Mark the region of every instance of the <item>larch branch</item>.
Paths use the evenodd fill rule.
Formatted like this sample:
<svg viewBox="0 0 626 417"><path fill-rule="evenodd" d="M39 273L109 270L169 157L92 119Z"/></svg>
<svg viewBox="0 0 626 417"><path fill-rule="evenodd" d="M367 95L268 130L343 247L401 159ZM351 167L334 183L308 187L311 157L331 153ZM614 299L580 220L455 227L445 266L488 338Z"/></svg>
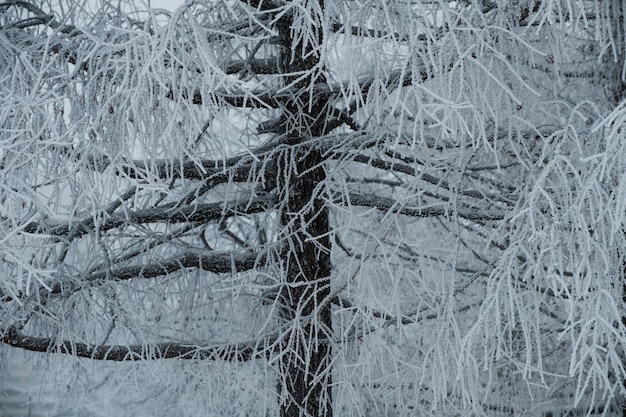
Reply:
<svg viewBox="0 0 626 417"><path fill-rule="evenodd" d="M217 360L233 362L243 362L258 358L266 358L273 352L277 337L273 336L253 342L247 342L208 346L201 346L197 344L175 343L162 343L150 345L94 345L82 343L77 343L67 340L58 341L52 338L33 337L20 334L13 326L3 331L0 337L0 342L15 347L35 352L58 353L78 356L95 360L116 361L136 361L166 359L184 359Z"/></svg>
<svg viewBox="0 0 626 417"><path fill-rule="evenodd" d="M405 215L417 217L422 217L457 216L469 220L503 220L505 216L504 212L497 211L489 212L472 208L454 208L450 205L438 207L408 207L401 205L395 200L388 198L357 193L349 193L347 204L355 206L373 207L382 211L393 211Z"/></svg>
<svg viewBox="0 0 626 417"><path fill-rule="evenodd" d="M146 224L163 222L168 224L198 222L205 223L243 214L252 214L265 211L275 203L275 197L269 193L264 196L227 204L221 202L217 203L193 204L178 208L174 203L147 209L132 211L126 211L122 214L112 214L102 218L98 224L92 216L82 220L59 221L44 219L31 222L23 228L24 232L43 234L54 236L62 236L72 239L78 238L96 230L101 232L130 225Z"/></svg>

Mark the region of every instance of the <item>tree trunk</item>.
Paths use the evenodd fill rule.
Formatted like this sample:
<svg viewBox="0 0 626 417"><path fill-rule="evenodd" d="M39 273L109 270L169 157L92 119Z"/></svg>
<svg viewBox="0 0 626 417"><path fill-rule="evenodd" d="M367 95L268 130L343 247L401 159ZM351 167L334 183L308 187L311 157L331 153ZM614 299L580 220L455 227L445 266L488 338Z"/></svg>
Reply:
<svg viewBox="0 0 626 417"><path fill-rule="evenodd" d="M285 265L286 279L282 293L281 318L291 324L291 336L284 342L279 365L283 399L281 405L281 417L309 416L314 417L332 416L331 371L330 367L332 355L329 337L332 327L330 304L330 274L331 270L328 210L322 197L326 178L321 152L301 143L323 134L325 116L329 99L323 95L311 96L311 85L324 84L327 79L322 71L311 71L310 76L299 79L295 77L285 77L292 97L286 104L284 110L285 130L291 139L292 147L279 156L278 167L278 184L281 199L284 203L280 217L283 228L288 235L289 246ZM308 29L317 42L301 43L303 38L292 36L292 15L287 14L276 23L281 41L281 66L286 73L294 73L318 67L320 56L318 48L323 42L321 15L312 10L313 23ZM319 10L323 10L323 1L318 1Z"/></svg>
<svg viewBox="0 0 626 417"><path fill-rule="evenodd" d="M330 305L330 251L328 213L323 201L313 194L320 192L315 188L325 180L325 172L320 165L321 155L316 151L306 150L298 151L292 150L287 156L298 162L291 169L292 179L287 203L280 218L291 234L289 255L287 261L287 280L282 299L281 317L292 322L291 337L284 342L280 364L280 372L284 398L281 407L281 417L307 416L319 417L332 415L331 376L331 347L327 340L332 327Z"/></svg>

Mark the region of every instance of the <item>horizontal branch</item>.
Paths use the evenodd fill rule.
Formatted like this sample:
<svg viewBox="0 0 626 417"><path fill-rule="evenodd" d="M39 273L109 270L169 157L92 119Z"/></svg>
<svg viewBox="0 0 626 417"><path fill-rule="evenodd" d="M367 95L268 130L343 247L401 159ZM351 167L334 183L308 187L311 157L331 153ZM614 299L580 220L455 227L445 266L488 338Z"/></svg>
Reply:
<svg viewBox="0 0 626 417"><path fill-rule="evenodd" d="M234 167L234 163L242 158L233 158L224 160L179 161L173 160L134 161L130 164L125 165L119 170L132 178L143 178L147 172L162 179L182 178L196 180L210 180L215 183L223 183L229 181L239 182L248 180L251 172L258 168L257 164L251 163L245 163ZM96 166L101 170L104 166ZM229 165L230 159L234 160Z"/></svg>
<svg viewBox="0 0 626 417"><path fill-rule="evenodd" d="M113 214L103 219L97 224L93 217L89 217L83 220L57 221L46 219L31 222L23 228L24 232L66 237L71 240L96 231L104 232L116 228L131 225L154 223L168 223L166 224L197 222L205 223L243 214L252 214L265 211L275 203L274 195L267 194L262 197L240 202L230 205L223 202L202 204L194 204L181 207L177 207L173 204L135 211L126 211L122 214Z"/></svg>
<svg viewBox="0 0 626 417"><path fill-rule="evenodd" d="M92 273L85 278L86 281L91 281L114 280L119 281L137 278L152 278L167 275L176 271L188 268L196 268L215 273L243 272L254 268L258 261L263 261L262 257L258 253L243 252L226 252L208 251L204 252L188 251L174 257L155 262L145 265L135 265L115 268L107 271L100 271Z"/></svg>
<svg viewBox="0 0 626 417"><path fill-rule="evenodd" d="M255 74L281 74L282 72L278 64L278 60L274 58L275 59L249 59L244 61L230 62L224 69L225 74L238 74L246 71Z"/></svg>
<svg viewBox="0 0 626 417"><path fill-rule="evenodd" d="M261 154L272 149L272 146L261 146L248 153L224 159L181 160L177 159L154 159L126 161L115 167L118 173L122 173L134 179L144 179L150 176L155 176L160 179L165 179L169 180L182 178L194 180L207 180L216 185L230 181L238 182L250 180L251 173L260 171L263 166L259 158ZM89 168L99 172L103 172L113 163L106 155L88 154L79 157Z"/></svg>
<svg viewBox="0 0 626 417"><path fill-rule="evenodd" d="M429 308L424 308L414 311L407 315L403 314L399 316L394 316L378 310L370 308L364 305L356 305L347 299L336 296L330 301L334 304L343 309L350 311L357 311L368 314L376 318L384 319L385 325L402 324L407 325L418 324L423 321L436 319L439 315L437 313L433 313L423 316L421 314L429 310ZM457 309L456 312L461 313L470 309L473 305L467 305ZM368 333L376 329L373 328L368 331Z"/></svg>
<svg viewBox="0 0 626 417"><path fill-rule="evenodd" d="M456 216L470 220L503 220L505 216L503 212L486 212L481 210L466 208L452 208L452 206L442 207L405 207L401 205L395 200L382 197L357 193L349 193L347 203L354 206L372 207L384 211L392 211L409 216L420 217Z"/></svg>
<svg viewBox="0 0 626 417"><path fill-rule="evenodd" d="M414 80L424 82L431 78L431 75L424 70L420 71L419 73L415 73L409 70L396 70L390 74L385 85L390 90L400 87L404 87L413 85ZM361 94L366 95L372 87L373 85L377 85L380 80L375 78L373 78L360 83Z"/></svg>
<svg viewBox="0 0 626 417"><path fill-rule="evenodd" d="M221 101L234 107L245 108L281 108L280 102L274 97L264 92L245 92L243 91L238 94L215 91L205 93L210 98L217 102ZM197 89L193 90L181 89L178 92L171 89L167 94L168 98L173 100L180 96L184 99L191 99L191 103L199 105L207 101L203 92Z"/></svg>
<svg viewBox="0 0 626 417"><path fill-rule="evenodd" d="M448 182L426 173L421 172L417 169L409 165L386 161L382 159L360 154L350 157L353 161L365 164L375 168L390 172L397 172L409 175L414 176L431 184L451 192L451 188ZM482 200L487 199L507 204L510 204L510 201L496 196L490 196L474 190L462 190L457 192L465 196Z"/></svg>
<svg viewBox="0 0 626 417"><path fill-rule="evenodd" d="M156 278L180 270L188 268L198 268L215 273L241 272L252 269L258 264L264 262L265 258L255 253L219 252L212 251L200 253L189 251L175 257L145 265L136 265L96 271L82 278L72 281L68 284L57 282L48 290L42 287L38 296L44 298L51 294L56 295L67 295L80 290L82 286L75 284L76 280L82 283L92 282L115 281L121 281L138 278ZM15 298L0 289L0 302L12 302ZM19 294L17 298L24 299L23 294Z"/></svg>
<svg viewBox="0 0 626 417"><path fill-rule="evenodd" d="M58 282L50 287L50 291L42 289L41 296L65 294L72 293L80 290L83 283L97 283L107 281L123 281L140 278L157 278L183 269L196 268L215 273L222 273L243 272L252 269L265 260L264 256L257 253L245 252L223 252L211 251L201 252L187 251L177 256L143 265L135 265L113 268L106 270L102 269L82 277L67 282ZM4 301L10 301L14 298L0 292L0 299Z"/></svg>
<svg viewBox="0 0 626 417"><path fill-rule="evenodd" d="M401 35L396 32L390 32L372 29L367 29L356 26L347 27L346 25L339 22L332 22L330 25L330 30L335 33L343 31L354 36L359 36L381 38L392 38L399 41L409 41L409 35ZM417 35L417 40L422 41L428 40L428 37L424 34Z"/></svg>
<svg viewBox="0 0 626 417"><path fill-rule="evenodd" d="M345 85L351 82L338 82L330 84L315 84L312 90L297 88L283 88L279 91L267 90L232 92L217 91L203 92L199 89L189 90L184 88L177 91L171 89L167 94L167 98L174 99L179 96L186 100L191 99L192 103L198 105L203 104L208 100L212 100L217 103L221 101L234 107L243 108L267 108L282 109L287 104L296 102L295 98L304 94L316 94L326 97L330 102L334 97L344 100L345 92L351 89ZM396 70L389 74L385 84L386 88L391 91L397 88L409 86L417 82L424 82L432 77L426 70L415 72L408 70ZM258 74L276 74L286 78L302 76L301 74L281 72L272 64L260 64L265 60L258 60ZM359 83L359 89L362 96L367 95L373 86L378 85L380 79L372 77ZM236 73L246 69L247 62L233 64L224 70L228 73ZM348 114L352 114L357 108L358 100L347 108Z"/></svg>
<svg viewBox="0 0 626 417"><path fill-rule="evenodd" d="M51 338L30 337L18 333L14 326L2 331L1 342L14 347L36 352L67 354L96 360L117 361L132 361L166 359L184 359L217 360L235 362L243 362L258 358L266 358L270 356L277 345L275 336L265 338L255 342L244 342L240 343L209 346L200 346L196 344L176 343L162 343L151 345L94 345L82 343L77 343L67 340L57 341Z"/></svg>

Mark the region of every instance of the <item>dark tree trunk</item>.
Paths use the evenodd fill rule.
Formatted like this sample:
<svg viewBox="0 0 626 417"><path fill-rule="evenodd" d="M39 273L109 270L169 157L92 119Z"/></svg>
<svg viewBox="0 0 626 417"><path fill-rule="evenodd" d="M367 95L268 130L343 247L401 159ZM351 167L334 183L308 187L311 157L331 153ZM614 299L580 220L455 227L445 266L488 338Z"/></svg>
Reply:
<svg viewBox="0 0 626 417"><path fill-rule="evenodd" d="M280 314L282 319L292 324L290 337L283 344L279 365L282 400L280 417L332 417L331 364L332 352L328 338L332 329L330 302L330 276L331 270L328 210L323 199L326 175L323 165L323 157L319 151L302 144L309 139L322 136L329 99L321 95L312 96L310 85L326 83L324 72L312 70L305 78L287 77L286 82L293 85L290 89L291 98L285 105L283 119L285 124L284 129L290 137L291 148L282 153L277 161L279 197L284 203L280 217L289 245L286 251L286 280L282 293ZM292 16L287 14L276 23L281 41L281 68L288 73L311 70L319 65L319 47L323 40L320 20L309 29L317 32L317 46L314 41L304 45L292 38ZM319 0L319 6L323 11L323 3Z"/></svg>
<svg viewBox="0 0 626 417"><path fill-rule="evenodd" d="M282 298L281 317L293 324L291 337L284 342L280 364L280 372L284 398L281 410L281 417L312 416L310 417L332 416L331 375L330 369L331 357L331 347L327 340L332 327L330 305L330 260L328 230L328 214L323 202L315 193L319 193L316 187L325 180L325 172L320 165L321 159L319 152L304 149L300 151L291 151L287 155L298 163L290 169L292 177L289 187L289 199L280 218L291 234L290 241L291 246L287 261L287 282Z"/></svg>

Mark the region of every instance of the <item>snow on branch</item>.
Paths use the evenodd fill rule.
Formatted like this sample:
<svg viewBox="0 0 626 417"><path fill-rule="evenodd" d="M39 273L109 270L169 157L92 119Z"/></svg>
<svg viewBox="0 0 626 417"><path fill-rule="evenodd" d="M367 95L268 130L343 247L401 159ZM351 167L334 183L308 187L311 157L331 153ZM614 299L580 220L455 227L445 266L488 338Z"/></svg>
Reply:
<svg viewBox="0 0 626 417"><path fill-rule="evenodd" d="M409 35L402 35L397 32L391 32L360 27L358 26L348 26L345 24L338 22L332 22L330 25L330 30L335 33L343 32L349 33L354 36L360 36L376 38L392 38L398 41L409 41ZM428 37L424 34L420 34L415 38L421 41L427 41Z"/></svg>
<svg viewBox="0 0 626 417"><path fill-rule="evenodd" d="M44 219L31 222L22 229L27 233L33 233L48 234L54 236L65 236L74 239L95 231L105 231L129 225L162 222L168 223L205 222L214 221L241 214L251 214L265 211L275 203L275 198L269 194L262 197L238 202L232 205L221 203L196 204L180 207L173 204L135 211L126 211L122 214L116 214L103 218L98 225L92 216L80 221L60 221Z"/></svg>
<svg viewBox="0 0 626 417"><path fill-rule="evenodd" d="M440 179L432 175L423 172L409 165L386 161L382 159L360 154L350 157L353 161L365 164L384 171L397 172L417 177L429 183L451 192L450 184L445 180ZM486 198L487 196L480 192L473 190L461 190L459 194L469 197L476 198L481 200ZM505 198L496 197L495 201L505 203L509 203Z"/></svg>
<svg viewBox="0 0 626 417"><path fill-rule="evenodd" d="M90 282L117 281L122 281L139 278L154 278L164 276L177 271L190 268L198 268L209 272L220 273L242 272L253 269L259 263L264 261L264 257L257 253L217 252L204 252L200 253L189 251L165 260L144 265L135 265L94 272L80 279L81 283ZM58 283L51 287L49 294L65 294L76 290L62 283ZM1 293L0 297L5 301L10 301L14 298Z"/></svg>
<svg viewBox="0 0 626 417"><path fill-rule="evenodd" d="M281 3L280 1L270 0L240 0L242 4L252 7L260 11L268 11L278 8L277 4Z"/></svg>
<svg viewBox="0 0 626 417"><path fill-rule="evenodd" d="M251 153L257 157L255 162L250 154L236 156L222 160L193 160L159 159L137 160L126 162L116 168L118 173L126 175L134 179L144 179L149 176L155 176L159 179L177 179L182 178L194 180L208 180L215 185L229 181L245 181L250 179L250 174L261 170L263 166L257 159L264 153L272 149L274 145L260 147ZM113 163L106 155L89 154L82 156L82 159L90 169L103 172Z"/></svg>
<svg viewBox="0 0 626 417"><path fill-rule="evenodd" d="M185 162L162 160L154 161L133 161L132 165L126 165L119 170L125 174L132 178L140 179L146 177L146 173L148 172L160 179L173 179L182 178L196 180L209 180L216 185L222 183L229 181L245 181L249 179L250 173L261 167L260 164L250 163L244 163L240 165L233 166L235 162L229 165L229 160L223 161L215 161L211 160L201 161L183 161ZM235 158L236 162L242 158Z"/></svg>
<svg viewBox="0 0 626 417"><path fill-rule="evenodd" d="M493 220L503 220L505 217L505 213L498 211L492 211L488 212L481 210L466 208L457 208L455 209L450 206L444 207L406 207L399 205L397 201L393 199L351 192L348 197L348 204L355 206L373 207L385 211L392 211L409 216L422 217L456 216L469 220L478 220L482 221Z"/></svg>
<svg viewBox="0 0 626 417"><path fill-rule="evenodd" d="M215 91L212 91L206 95L217 101L225 103L238 108L280 108L280 102L272 95L254 92L242 92L238 94ZM178 92L171 89L167 94L167 98L174 99L180 97L184 99L191 99L191 103L198 105L206 103L208 101L200 90L195 90L181 89Z"/></svg>
<svg viewBox="0 0 626 417"><path fill-rule="evenodd" d="M160 262L147 265L139 265L123 267L109 271L96 272L88 276L88 280L95 281L106 279L123 280L141 277L144 278L151 278L165 275L184 268L199 268L210 272L221 273L246 271L254 268L259 258L258 253L216 252L197 252L189 251L182 254Z"/></svg>
<svg viewBox="0 0 626 417"><path fill-rule="evenodd" d="M236 61L229 63L224 69L225 74L236 74L244 72L247 72L255 74L281 74L280 67L277 59L249 59L245 61Z"/></svg>
<svg viewBox="0 0 626 417"><path fill-rule="evenodd" d="M137 265L121 267L107 271L101 271L90 274L86 277L86 281L116 280L118 281L136 278L152 278L169 274L173 272L187 268L198 268L207 271L217 273L242 272L254 268L262 257L258 253L220 252L215 251L209 252L202 252L188 251L176 256L159 262L155 262L147 265Z"/></svg>
<svg viewBox="0 0 626 417"><path fill-rule="evenodd" d="M16 347L35 352L57 353L66 354L97 360L114 361L133 361L167 359L178 359L217 360L233 362L243 362L259 358L265 358L272 354L276 346L276 336L270 336L256 341L239 343L208 346L200 346L194 343L162 343L151 345L94 345L82 343L77 343L67 340L57 341L51 338L32 337L21 334L12 326L3 331L0 337L0 342Z"/></svg>
<svg viewBox="0 0 626 417"><path fill-rule="evenodd" d="M177 256L144 265L135 265L97 271L77 279L82 284L76 288L73 284L58 282L47 289L40 289L40 296L44 297L49 294L58 295L66 295L84 288L85 283L101 283L105 281L122 281L139 278L157 278L184 269L197 268L214 273L228 273L249 271L265 261L265 256L249 252L220 252L214 251L197 253L192 251L188 251ZM1 290L0 291L0 301L7 302L17 299Z"/></svg>
<svg viewBox="0 0 626 417"><path fill-rule="evenodd" d="M0 10L5 10L11 7L20 7L27 10L35 15L35 17L23 20L10 25L9 28L17 28L21 29L37 25L48 25L52 28L57 30L62 33L69 34L76 34L80 32L75 26L63 24L54 19L54 15L46 13L34 4L26 1L16 1L8 0L0 4ZM7 29L6 27L2 29Z"/></svg>

